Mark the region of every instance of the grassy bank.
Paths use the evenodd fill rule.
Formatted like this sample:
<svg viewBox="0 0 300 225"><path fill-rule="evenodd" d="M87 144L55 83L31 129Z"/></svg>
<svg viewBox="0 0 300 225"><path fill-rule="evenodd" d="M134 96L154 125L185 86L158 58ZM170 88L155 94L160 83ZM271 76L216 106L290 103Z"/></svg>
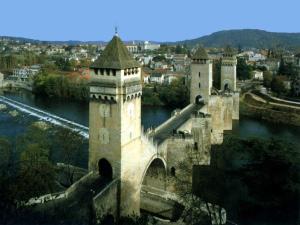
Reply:
<svg viewBox="0 0 300 225"><path fill-rule="evenodd" d="M292 108L276 105L272 105L267 102L265 103L258 101L251 96L250 94L246 93L240 100L240 113L241 115L264 120L269 121L275 123L288 124L293 125L300 126L300 110L298 109Z"/></svg>

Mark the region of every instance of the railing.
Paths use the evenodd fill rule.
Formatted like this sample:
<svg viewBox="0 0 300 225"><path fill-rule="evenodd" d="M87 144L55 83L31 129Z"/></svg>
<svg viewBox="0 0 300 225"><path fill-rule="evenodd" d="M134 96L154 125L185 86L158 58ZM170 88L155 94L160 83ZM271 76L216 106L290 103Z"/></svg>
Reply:
<svg viewBox="0 0 300 225"><path fill-rule="evenodd" d="M42 120L49 122L55 125L64 127L73 130L77 132L81 135L86 138L89 138L89 128L87 127L72 121L63 118L58 116L30 106L14 100L7 98L3 96L0 96L0 102L2 102L12 107L30 115L37 117Z"/></svg>

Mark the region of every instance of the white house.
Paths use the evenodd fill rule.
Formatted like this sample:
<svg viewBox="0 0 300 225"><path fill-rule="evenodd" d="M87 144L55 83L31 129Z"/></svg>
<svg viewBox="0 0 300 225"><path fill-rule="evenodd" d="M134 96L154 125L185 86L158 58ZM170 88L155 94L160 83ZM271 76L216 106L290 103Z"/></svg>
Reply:
<svg viewBox="0 0 300 225"><path fill-rule="evenodd" d="M28 79L36 75L40 70L40 66L38 65L34 65L30 67L19 68L17 69L13 69L13 73L12 77L17 80L19 81L26 82L30 80Z"/></svg>
<svg viewBox="0 0 300 225"><path fill-rule="evenodd" d="M263 80L263 72L258 70L254 70L253 73L253 79L256 80Z"/></svg>
<svg viewBox="0 0 300 225"><path fill-rule="evenodd" d="M152 83L156 83L163 84L164 80L164 76L165 78L164 74L158 73L152 73L150 76L150 82Z"/></svg>
<svg viewBox="0 0 300 225"><path fill-rule="evenodd" d="M149 41L145 41L143 44L143 50L151 50L149 51L155 50L160 48L160 44L150 43Z"/></svg>

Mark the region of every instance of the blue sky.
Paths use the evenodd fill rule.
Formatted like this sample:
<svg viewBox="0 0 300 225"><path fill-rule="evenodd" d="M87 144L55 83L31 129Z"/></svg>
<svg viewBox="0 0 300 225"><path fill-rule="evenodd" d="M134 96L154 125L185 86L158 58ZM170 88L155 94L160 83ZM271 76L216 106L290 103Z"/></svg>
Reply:
<svg viewBox="0 0 300 225"><path fill-rule="evenodd" d="M120 36L125 40L141 40L174 41L194 38L209 34L216 31L227 29L252 28L280 32L300 32L299 14L300 0L252 0L248 1L240 0L147 0L32 0L0 0L0 35L18 36L43 40L101 40L108 41L114 33L114 27L118 26Z"/></svg>

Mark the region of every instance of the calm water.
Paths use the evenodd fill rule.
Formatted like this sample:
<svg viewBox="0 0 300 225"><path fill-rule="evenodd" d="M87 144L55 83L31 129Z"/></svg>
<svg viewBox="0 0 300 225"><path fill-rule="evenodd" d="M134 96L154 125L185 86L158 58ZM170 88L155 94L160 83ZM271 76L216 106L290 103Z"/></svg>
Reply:
<svg viewBox="0 0 300 225"><path fill-rule="evenodd" d="M47 111L76 122L88 126L88 103L53 99L35 96L27 92L20 92L18 93L4 93L5 96L10 98ZM289 125L281 125L249 118L242 118L234 124L232 133L243 137L280 138L300 145L300 127L297 127ZM24 131L25 125L36 119L26 115L20 115L25 118L25 120L21 119L12 119L9 114L0 113L0 135L13 136ZM142 109L142 124L145 129L157 126L169 118L171 114L172 110L164 107L148 107L144 106Z"/></svg>
<svg viewBox="0 0 300 225"><path fill-rule="evenodd" d="M58 100L51 99L40 97L36 97L30 93L26 92L21 92L17 93L3 93L7 97L55 114L84 125L88 126L88 103L82 103L74 101ZM227 133L232 133L242 137L278 138L294 143L299 146L300 144L300 127L296 127L287 125L279 125L254 119L242 118L239 121L234 123L233 130ZM0 136L8 136L12 139L24 132L27 126L38 119L25 114L20 114L18 117L14 118L6 112L0 112ZM142 123L145 128L154 127L159 125L170 117L172 110L164 107L142 107ZM88 143L86 143L84 147L86 153L83 161L78 166L87 167L88 147Z"/></svg>

